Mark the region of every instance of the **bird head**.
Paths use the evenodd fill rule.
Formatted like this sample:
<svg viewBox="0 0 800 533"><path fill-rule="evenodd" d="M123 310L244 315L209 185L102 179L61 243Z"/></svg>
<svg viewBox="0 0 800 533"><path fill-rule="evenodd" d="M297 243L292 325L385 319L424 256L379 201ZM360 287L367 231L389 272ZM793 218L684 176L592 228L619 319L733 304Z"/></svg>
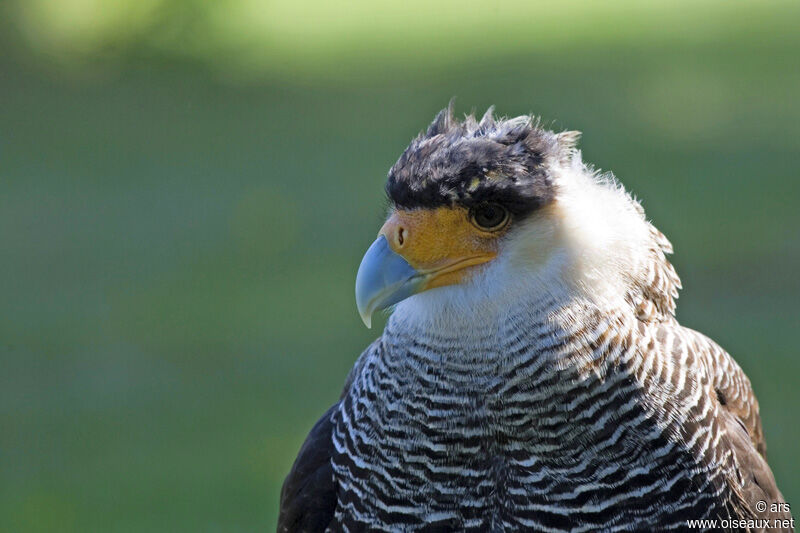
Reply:
<svg viewBox="0 0 800 533"><path fill-rule="evenodd" d="M641 207L608 175L599 175L583 163L576 148L579 132L554 133L541 128L532 116L496 120L490 108L480 121L469 115L462 122L454 119L452 104L437 115L427 130L413 140L390 170L386 188L391 207L389 216L362 260L356 280L356 301L363 321L369 328L373 313L425 293L428 310L437 303L448 303L450 309L469 307L495 308L512 298L548 295L551 299L585 293L595 298L624 298L649 250L653 248L652 227L645 221Z"/></svg>

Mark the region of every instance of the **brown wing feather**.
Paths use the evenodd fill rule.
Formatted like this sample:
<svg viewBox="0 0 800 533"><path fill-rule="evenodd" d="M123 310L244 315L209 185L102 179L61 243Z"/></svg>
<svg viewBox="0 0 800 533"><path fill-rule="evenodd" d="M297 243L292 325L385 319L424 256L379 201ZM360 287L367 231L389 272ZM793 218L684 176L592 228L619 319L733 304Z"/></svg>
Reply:
<svg viewBox="0 0 800 533"><path fill-rule="evenodd" d="M791 519L789 510L780 505L785 501L777 486L772 472L766 460L766 445L760 420L758 403L750 382L744 372L728 353L710 339L695 331L683 328L687 335L690 347L710 376L714 398L720 407L718 413L725 433L721 443L732 451L739 479L729 480L736 501L732 503L731 511L739 518ZM756 506L759 501L767 502L767 509L761 513ZM791 529L771 529L771 531L791 531Z"/></svg>
<svg viewBox="0 0 800 533"><path fill-rule="evenodd" d="M788 508L781 506L784 501L766 459L766 445L760 420L758 403L749 380L743 371L728 353L707 337L695 331L680 327L674 319L675 303L681 284L679 277L665 256L673 252L671 244L661 232L651 225L650 229L652 242L649 259L645 265L644 273L637 278L628 296L633 305L638 319L644 323L658 322L665 338L672 333L677 333L689 343L688 348L697 359L710 381L709 397L720 406L717 411L724 434L720 445L725 446L732 452L738 479L729 479L733 501L727 502L731 517L750 518L791 519ZM767 503L766 512L758 512L756 505L760 500Z"/></svg>
<svg viewBox="0 0 800 533"><path fill-rule="evenodd" d="M777 519L786 520L792 518L788 507L784 507L785 501L777 486L772 472L764 457L754 448L750 435L740 418L734 415L730 411L724 410L720 413L726 427L726 433L724 440L733 452L737 469L738 479L734 480L733 492L736 500L731 507L735 518L756 518L773 520ZM769 531L793 531L793 528L770 528ZM758 509L759 502L763 502L767 505L764 511Z"/></svg>
<svg viewBox="0 0 800 533"><path fill-rule="evenodd" d="M735 417L746 431L752 444L761 456L766 457L766 444L763 433L759 413L759 405L749 380L742 369L729 354L712 340L696 331L685 328L690 344L690 348L704 366L710 377L716 399L726 412Z"/></svg>

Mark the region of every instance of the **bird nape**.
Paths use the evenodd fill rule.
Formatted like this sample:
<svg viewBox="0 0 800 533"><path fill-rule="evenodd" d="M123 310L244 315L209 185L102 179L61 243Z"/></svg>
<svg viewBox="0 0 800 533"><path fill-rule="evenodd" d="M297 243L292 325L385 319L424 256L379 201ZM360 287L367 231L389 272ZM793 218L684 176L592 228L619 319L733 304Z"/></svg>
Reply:
<svg viewBox="0 0 800 533"><path fill-rule="evenodd" d="M673 316L680 280L665 256L672 251L669 241L646 219L642 208L610 174L600 174L581 160L577 132L552 133L530 116L496 119L491 109L479 120L472 116L456 121L451 104L406 149L389 172L386 188L392 211L360 265L356 282L356 305L368 327L374 312L395 306L383 333L357 360L338 402L314 426L283 485L278 531L647 531L693 527L697 529L790 529L791 517L766 461L758 404L747 377L728 353L702 334L681 326Z"/></svg>

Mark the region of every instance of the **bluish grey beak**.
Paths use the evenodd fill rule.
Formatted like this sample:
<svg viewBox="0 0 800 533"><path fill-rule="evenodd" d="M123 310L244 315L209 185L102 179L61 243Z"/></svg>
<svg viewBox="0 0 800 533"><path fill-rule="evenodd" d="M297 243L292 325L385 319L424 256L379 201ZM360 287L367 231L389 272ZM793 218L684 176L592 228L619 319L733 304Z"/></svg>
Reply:
<svg viewBox="0 0 800 533"><path fill-rule="evenodd" d="M380 235L367 251L363 258L357 273L355 290L357 307L362 320L367 327L371 328L371 318L375 311L381 310L393 305L418 292L425 281L425 276L421 275L402 257L396 253L390 248L385 236Z"/></svg>

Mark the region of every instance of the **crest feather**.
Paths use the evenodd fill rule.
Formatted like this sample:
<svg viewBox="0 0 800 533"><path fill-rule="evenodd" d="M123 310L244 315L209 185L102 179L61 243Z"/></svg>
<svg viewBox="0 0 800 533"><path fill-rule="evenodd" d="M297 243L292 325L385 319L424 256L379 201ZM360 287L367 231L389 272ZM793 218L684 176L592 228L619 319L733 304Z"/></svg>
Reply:
<svg viewBox="0 0 800 533"><path fill-rule="evenodd" d="M444 134L453 127L456 122L454 116L454 99L452 99L446 108L440 111L429 126L425 135L427 137L432 137L437 135Z"/></svg>

